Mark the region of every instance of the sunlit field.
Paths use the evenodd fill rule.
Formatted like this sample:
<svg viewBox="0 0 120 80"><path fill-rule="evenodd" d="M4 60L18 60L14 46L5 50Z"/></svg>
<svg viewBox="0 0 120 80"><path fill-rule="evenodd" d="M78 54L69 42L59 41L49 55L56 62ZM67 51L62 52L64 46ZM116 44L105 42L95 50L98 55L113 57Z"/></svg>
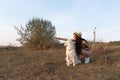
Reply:
<svg viewBox="0 0 120 80"><path fill-rule="evenodd" d="M96 45L97 47L92 46L91 63L87 64L84 64L84 63L76 65L75 67L71 66L67 67L66 65L65 56L65 50L64 48L60 49L49 50L41 51L27 51L17 48L1 48L0 51L0 80L120 80L120 46L109 46L104 44L104 47L102 43L102 45Z"/></svg>

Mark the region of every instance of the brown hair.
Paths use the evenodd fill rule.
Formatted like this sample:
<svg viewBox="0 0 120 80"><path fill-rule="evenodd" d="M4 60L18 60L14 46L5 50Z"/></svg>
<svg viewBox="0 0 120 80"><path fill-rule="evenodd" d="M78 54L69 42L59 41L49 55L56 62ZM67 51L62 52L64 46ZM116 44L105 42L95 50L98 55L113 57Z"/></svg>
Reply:
<svg viewBox="0 0 120 80"><path fill-rule="evenodd" d="M75 48L77 55L80 55L82 51L82 40L81 36L76 36L78 35L74 34L76 37L75 44Z"/></svg>

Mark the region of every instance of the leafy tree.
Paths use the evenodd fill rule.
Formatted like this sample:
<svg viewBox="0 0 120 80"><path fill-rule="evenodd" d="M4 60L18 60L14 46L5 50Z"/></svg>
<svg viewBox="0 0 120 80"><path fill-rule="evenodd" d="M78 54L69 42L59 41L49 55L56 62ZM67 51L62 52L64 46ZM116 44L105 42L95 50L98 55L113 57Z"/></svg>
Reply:
<svg viewBox="0 0 120 80"><path fill-rule="evenodd" d="M15 28L20 36L21 37L17 40L23 45L23 47L31 49L38 49L42 50L45 49L49 49L49 48L53 46L51 45L55 43L54 38L56 32L55 27L56 26L53 26L51 22L47 20L45 20L41 18L42 19L37 18L33 18L24 26L26 27L21 26L21 28L15 27Z"/></svg>

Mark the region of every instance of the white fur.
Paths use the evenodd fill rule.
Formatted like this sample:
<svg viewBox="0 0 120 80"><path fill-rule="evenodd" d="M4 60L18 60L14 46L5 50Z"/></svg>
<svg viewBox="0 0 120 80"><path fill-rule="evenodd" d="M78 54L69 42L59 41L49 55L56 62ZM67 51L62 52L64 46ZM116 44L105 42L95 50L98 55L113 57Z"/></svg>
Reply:
<svg viewBox="0 0 120 80"><path fill-rule="evenodd" d="M74 66L79 63L81 63L81 61L77 58L77 54L76 54L74 42L70 39L69 39L65 42L64 46L66 46L66 60L67 64L66 62L67 66L73 65Z"/></svg>

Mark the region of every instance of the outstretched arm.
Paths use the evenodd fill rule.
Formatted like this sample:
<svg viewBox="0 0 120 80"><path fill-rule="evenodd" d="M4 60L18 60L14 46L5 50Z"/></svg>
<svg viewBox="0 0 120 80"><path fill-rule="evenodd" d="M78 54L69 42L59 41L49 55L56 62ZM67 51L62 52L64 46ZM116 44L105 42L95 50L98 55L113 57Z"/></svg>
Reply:
<svg viewBox="0 0 120 80"><path fill-rule="evenodd" d="M67 38L65 38L55 37L55 39L60 40L67 41Z"/></svg>
<svg viewBox="0 0 120 80"><path fill-rule="evenodd" d="M67 41L67 38L65 38L55 37L55 39L60 40ZM72 41L75 41L73 38Z"/></svg>

